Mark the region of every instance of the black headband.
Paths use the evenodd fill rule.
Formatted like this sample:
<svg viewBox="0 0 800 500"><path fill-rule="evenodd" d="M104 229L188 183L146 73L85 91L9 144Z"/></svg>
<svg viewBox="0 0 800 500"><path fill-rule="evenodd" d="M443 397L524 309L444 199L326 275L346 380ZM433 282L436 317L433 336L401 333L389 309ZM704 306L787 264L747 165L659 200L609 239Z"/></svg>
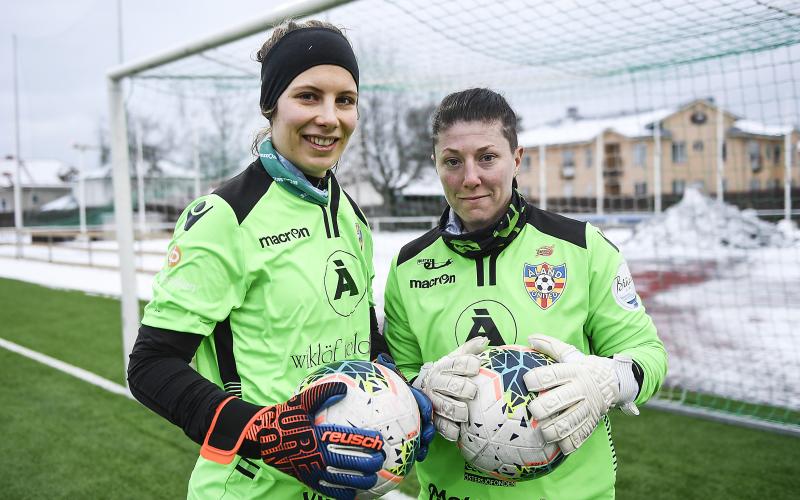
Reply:
<svg viewBox="0 0 800 500"><path fill-rule="evenodd" d="M353 77L357 88L359 83L359 74L357 61L351 46L344 36L330 28L314 27L294 30L283 36L269 51L262 63L261 74L261 89L260 104L262 112L273 109L282 93L297 76L311 67L322 65L335 65L346 69Z"/></svg>

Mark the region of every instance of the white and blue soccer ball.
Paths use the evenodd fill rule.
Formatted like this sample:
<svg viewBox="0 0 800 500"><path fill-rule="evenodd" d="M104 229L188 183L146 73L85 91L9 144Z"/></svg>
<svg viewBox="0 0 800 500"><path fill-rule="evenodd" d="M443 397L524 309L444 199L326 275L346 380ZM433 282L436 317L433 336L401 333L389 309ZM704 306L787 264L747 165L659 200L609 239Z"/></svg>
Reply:
<svg viewBox="0 0 800 500"><path fill-rule="evenodd" d="M344 382L347 386L347 392L342 400L319 411L316 415L315 424L329 423L378 431L383 438L385 458L382 469L378 473L378 480L371 489L358 492L357 498L364 499L380 497L398 486L413 466L420 436L420 417L416 400L404 380L395 372L383 366L367 361L345 360L324 365L304 378L298 388L299 392L311 386L329 382Z"/></svg>
<svg viewBox="0 0 800 500"><path fill-rule="evenodd" d="M537 422L531 418L527 405L536 395L527 391L522 377L529 369L554 363L554 359L527 347L511 345L497 347L491 347L480 354L481 367L478 375L471 378L478 386L476 397L468 402L469 420L461 425L458 444L465 459L473 468L496 479L507 481L524 481L544 476L563 463L566 457L556 444L546 444Z"/></svg>

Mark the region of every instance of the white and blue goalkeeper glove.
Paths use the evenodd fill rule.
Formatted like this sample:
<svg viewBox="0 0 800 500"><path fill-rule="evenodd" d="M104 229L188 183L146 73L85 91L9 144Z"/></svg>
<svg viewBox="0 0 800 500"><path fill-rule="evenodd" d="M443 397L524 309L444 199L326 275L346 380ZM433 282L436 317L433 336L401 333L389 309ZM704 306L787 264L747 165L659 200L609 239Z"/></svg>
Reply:
<svg viewBox="0 0 800 500"><path fill-rule="evenodd" d="M612 358L584 354L574 347L560 340L544 335L531 335L527 341L532 348L553 358L559 363L530 369L523 377L528 390L540 394L527 405L532 417L538 421L544 438L548 443L556 443L565 455L575 452L593 432L602 416L606 415L609 409L616 406L628 415L638 415L638 410L634 402L639 390L632 368L632 359L623 355L616 355Z"/></svg>
<svg viewBox="0 0 800 500"><path fill-rule="evenodd" d="M489 340L485 337L475 337L437 361L425 363L421 368L419 374L413 382L413 386L423 392L431 401L433 408L433 421L436 429L446 440L457 441L460 430L460 424L468 421L468 409L465 401L473 399L477 392L477 385L469 378L478 374L480 367L480 359L477 355L481 353L488 344Z"/></svg>

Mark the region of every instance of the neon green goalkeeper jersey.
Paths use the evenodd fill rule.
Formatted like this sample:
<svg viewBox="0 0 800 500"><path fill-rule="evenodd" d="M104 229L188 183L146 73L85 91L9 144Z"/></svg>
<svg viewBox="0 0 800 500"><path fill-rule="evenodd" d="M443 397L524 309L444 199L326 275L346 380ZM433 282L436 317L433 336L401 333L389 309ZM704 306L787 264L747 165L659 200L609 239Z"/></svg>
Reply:
<svg viewBox="0 0 800 500"><path fill-rule="evenodd" d="M409 379L416 376L423 363L440 359L474 336L488 336L492 345L513 344L526 345L529 334L543 333L577 346L582 352L605 356L624 352L643 368L644 378L636 403L643 403L657 390L666 373L666 352L634 288L630 273L621 253L595 227L525 205L518 234L507 245L484 256L470 259L446 244L443 237L447 211L439 227L404 246L392 263L385 292L385 337L391 353L400 368ZM616 460L608 419L604 417L588 440L552 473L538 479L514 483L483 475L466 464L456 444L436 436L426 460L416 465L421 488L420 499L505 500L509 499L546 500L613 498L616 473Z"/></svg>
<svg viewBox="0 0 800 500"><path fill-rule="evenodd" d="M213 194L196 199L179 218L170 244L167 262L154 281L154 299L146 306L143 325L205 336L195 356L197 371L228 392L257 405L270 405L286 401L294 392L298 383L315 368L338 359L370 359L370 320L373 245L371 234L362 213L330 176L328 205L318 205L289 192L274 181L257 161ZM257 461L238 457L228 466L199 458L189 484L189 498L242 498L309 499L322 497L293 478Z"/></svg>

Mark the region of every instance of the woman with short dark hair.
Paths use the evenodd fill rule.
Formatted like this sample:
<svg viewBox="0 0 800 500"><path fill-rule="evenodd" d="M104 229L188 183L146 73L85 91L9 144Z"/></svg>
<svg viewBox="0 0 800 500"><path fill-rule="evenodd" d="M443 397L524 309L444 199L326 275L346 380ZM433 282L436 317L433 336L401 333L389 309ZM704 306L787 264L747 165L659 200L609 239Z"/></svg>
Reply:
<svg viewBox="0 0 800 500"><path fill-rule="evenodd" d="M616 462L606 412L616 406L631 414L658 389L666 373L666 352L634 288L628 267L618 249L594 226L539 209L527 202L515 188L523 150L517 143L517 116L502 96L486 88L453 93L442 100L433 117L433 158L448 204L436 228L404 246L393 260L386 286L384 336L400 370L433 401L435 426L444 439L434 440L428 460L416 468L423 492L420 498L539 499L578 499L613 498ZM561 362L527 371L523 377L529 391L542 393L527 405L532 424L540 427L545 440L556 444L568 458L548 474L533 480L516 483L485 475L466 464L455 442L469 416L467 402L476 396L477 386L469 379L481 369L478 354L488 345L527 344ZM545 290L535 283L546 278L553 285Z"/></svg>

